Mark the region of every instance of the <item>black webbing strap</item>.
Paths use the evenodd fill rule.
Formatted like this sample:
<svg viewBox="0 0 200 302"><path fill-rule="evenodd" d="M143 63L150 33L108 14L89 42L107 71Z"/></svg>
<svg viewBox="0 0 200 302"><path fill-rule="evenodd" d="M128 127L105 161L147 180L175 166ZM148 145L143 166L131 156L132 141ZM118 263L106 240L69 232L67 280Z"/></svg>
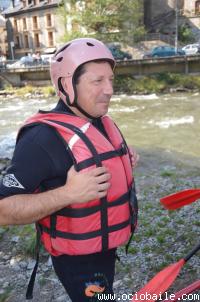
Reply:
<svg viewBox="0 0 200 302"><path fill-rule="evenodd" d="M128 242L125 247L126 255L128 252L128 250L133 237L133 235L137 225L138 211L138 202L135 189L135 185L133 181L131 192L130 190L130 210L131 228L131 235Z"/></svg>
<svg viewBox="0 0 200 302"><path fill-rule="evenodd" d="M122 144L118 150L114 150L106 152L99 154L101 161L104 161L115 157L119 157L124 155L128 152L127 151L124 147L124 144ZM86 168L91 166L95 164L93 157L87 159L83 161L82 161L77 164L77 171L79 171Z"/></svg>
<svg viewBox="0 0 200 302"><path fill-rule="evenodd" d="M56 229L57 217L55 213L53 213L50 217L50 231L51 229L50 233L52 238L56 238Z"/></svg>
<svg viewBox="0 0 200 302"><path fill-rule="evenodd" d="M87 208L71 208L67 207L60 210L55 213L55 215L59 216L75 218L82 218L93 214L99 211L100 211L101 204ZM128 201L130 197L130 193L129 191L110 203L108 203L108 208L116 206L122 205Z"/></svg>
<svg viewBox="0 0 200 302"><path fill-rule="evenodd" d="M46 120L62 126L69 129L79 136L86 145L92 154L93 158L94 158L94 162L97 167L102 167L102 163L99 155L95 147L88 137L77 127L71 124L53 120ZM106 197L100 199L101 201L101 205L100 209L101 215L101 223L102 241L102 251L106 251L108 248L108 219L107 206L108 202Z"/></svg>
<svg viewBox="0 0 200 302"><path fill-rule="evenodd" d="M86 240L100 236L102 236L102 229L100 229L98 230L85 233L72 233L56 230L56 236L61 238L73 240ZM128 220L121 222L121 223L110 226L108 226L108 231L109 233L117 231L124 228L129 225L130 225L130 219L126 219ZM42 225L41 226L42 232L47 232L45 233L51 234L51 232L49 228Z"/></svg>
<svg viewBox="0 0 200 302"><path fill-rule="evenodd" d="M37 228L36 236L35 253L35 258L36 262L30 278L29 281L27 288L26 295L26 300L31 300L33 297L33 291L36 275L38 267L39 261L40 243L40 231L38 226L36 226Z"/></svg>

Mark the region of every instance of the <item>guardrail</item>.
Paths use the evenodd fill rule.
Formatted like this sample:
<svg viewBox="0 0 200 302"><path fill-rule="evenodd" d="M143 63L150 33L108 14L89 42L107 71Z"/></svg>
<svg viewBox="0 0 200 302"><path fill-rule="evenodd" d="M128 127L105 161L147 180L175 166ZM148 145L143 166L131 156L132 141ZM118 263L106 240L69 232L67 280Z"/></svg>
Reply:
<svg viewBox="0 0 200 302"><path fill-rule="evenodd" d="M179 56L160 58L151 58L139 60L133 60L124 62L118 62L116 70L116 74L124 75L141 76L155 74L168 72L175 73L189 74L190 73L200 73L200 53L199 55L185 56Z"/></svg>
<svg viewBox="0 0 200 302"><path fill-rule="evenodd" d="M187 56L181 56L161 58L151 58L139 60L135 60L117 61L116 67L115 71L117 75L122 75L141 76L167 72L187 74L192 73L200 73L200 53L199 55ZM49 64L36 64L18 67L19 68L7 68L5 65L2 69L0 66L0 81L6 81L15 86L21 86L23 82L29 82L34 83L41 81L50 81Z"/></svg>

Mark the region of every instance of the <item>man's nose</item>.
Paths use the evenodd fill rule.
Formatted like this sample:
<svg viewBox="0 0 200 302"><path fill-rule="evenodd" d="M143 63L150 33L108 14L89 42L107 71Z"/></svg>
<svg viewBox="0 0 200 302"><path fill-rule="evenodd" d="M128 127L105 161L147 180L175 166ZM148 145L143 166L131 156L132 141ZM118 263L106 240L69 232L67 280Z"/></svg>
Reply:
<svg viewBox="0 0 200 302"><path fill-rule="evenodd" d="M113 94L113 84L111 80L107 80L106 82L105 80L104 87L104 94L111 95Z"/></svg>

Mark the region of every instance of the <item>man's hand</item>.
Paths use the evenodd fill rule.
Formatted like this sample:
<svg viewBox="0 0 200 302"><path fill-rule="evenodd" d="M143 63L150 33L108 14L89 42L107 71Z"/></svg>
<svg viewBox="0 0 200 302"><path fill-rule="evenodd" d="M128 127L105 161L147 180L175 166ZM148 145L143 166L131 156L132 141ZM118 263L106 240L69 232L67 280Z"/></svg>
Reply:
<svg viewBox="0 0 200 302"><path fill-rule="evenodd" d="M65 190L63 190L64 195L66 189L67 194L70 198L70 203L81 203L86 202L106 196L108 190L110 186L110 184L109 180L111 176L106 167L98 167L86 172L76 172L74 168L73 166L69 171L68 173L66 185L63 188L65 187Z"/></svg>
<svg viewBox="0 0 200 302"><path fill-rule="evenodd" d="M130 158L131 156L131 162L132 168L135 168L139 160L139 156L136 152L132 146L127 147L129 148Z"/></svg>
<svg viewBox="0 0 200 302"><path fill-rule="evenodd" d="M108 189L110 186L109 180L111 176L106 168L104 167L95 168L86 172L76 172L73 166L69 171L67 181L65 185L45 192L34 194L19 194L4 198L0 202L0 225L27 224L37 221L71 204L86 202L106 196Z"/></svg>

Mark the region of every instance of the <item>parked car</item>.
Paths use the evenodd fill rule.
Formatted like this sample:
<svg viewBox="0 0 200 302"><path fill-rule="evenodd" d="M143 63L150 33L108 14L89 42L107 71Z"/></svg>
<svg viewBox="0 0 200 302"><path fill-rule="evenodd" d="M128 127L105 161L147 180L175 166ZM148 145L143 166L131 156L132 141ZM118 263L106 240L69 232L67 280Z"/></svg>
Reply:
<svg viewBox="0 0 200 302"><path fill-rule="evenodd" d="M43 54L41 55L42 63L45 64L49 64L50 63L52 58L54 55L54 53L50 54Z"/></svg>
<svg viewBox="0 0 200 302"><path fill-rule="evenodd" d="M110 44L112 45L108 45L108 47L111 52L113 56L116 60L128 60L132 59L132 55L129 53L122 50L121 49L121 45L119 44L112 44L114 45Z"/></svg>
<svg viewBox="0 0 200 302"><path fill-rule="evenodd" d="M20 59L16 61L6 65L7 68L20 68L32 66L36 66L49 64L50 60L50 58L54 55L52 54L50 55L46 54L44 55L29 55L21 57Z"/></svg>
<svg viewBox="0 0 200 302"><path fill-rule="evenodd" d="M33 57L28 55L29 56L24 56L22 57L17 61L13 63L9 64L6 65L7 68L18 68L32 65L34 64L34 60Z"/></svg>
<svg viewBox="0 0 200 302"><path fill-rule="evenodd" d="M144 59L147 58L165 57L175 56L177 55L179 56L181 55L185 55L185 51L181 50L183 49L178 49L176 54L176 52L175 47L169 46L156 46L158 47L154 47L150 52L145 53L143 57Z"/></svg>
<svg viewBox="0 0 200 302"><path fill-rule="evenodd" d="M187 55L192 55L200 53L200 44L196 43L197 44L189 44L183 47L182 50L186 52L184 53Z"/></svg>

